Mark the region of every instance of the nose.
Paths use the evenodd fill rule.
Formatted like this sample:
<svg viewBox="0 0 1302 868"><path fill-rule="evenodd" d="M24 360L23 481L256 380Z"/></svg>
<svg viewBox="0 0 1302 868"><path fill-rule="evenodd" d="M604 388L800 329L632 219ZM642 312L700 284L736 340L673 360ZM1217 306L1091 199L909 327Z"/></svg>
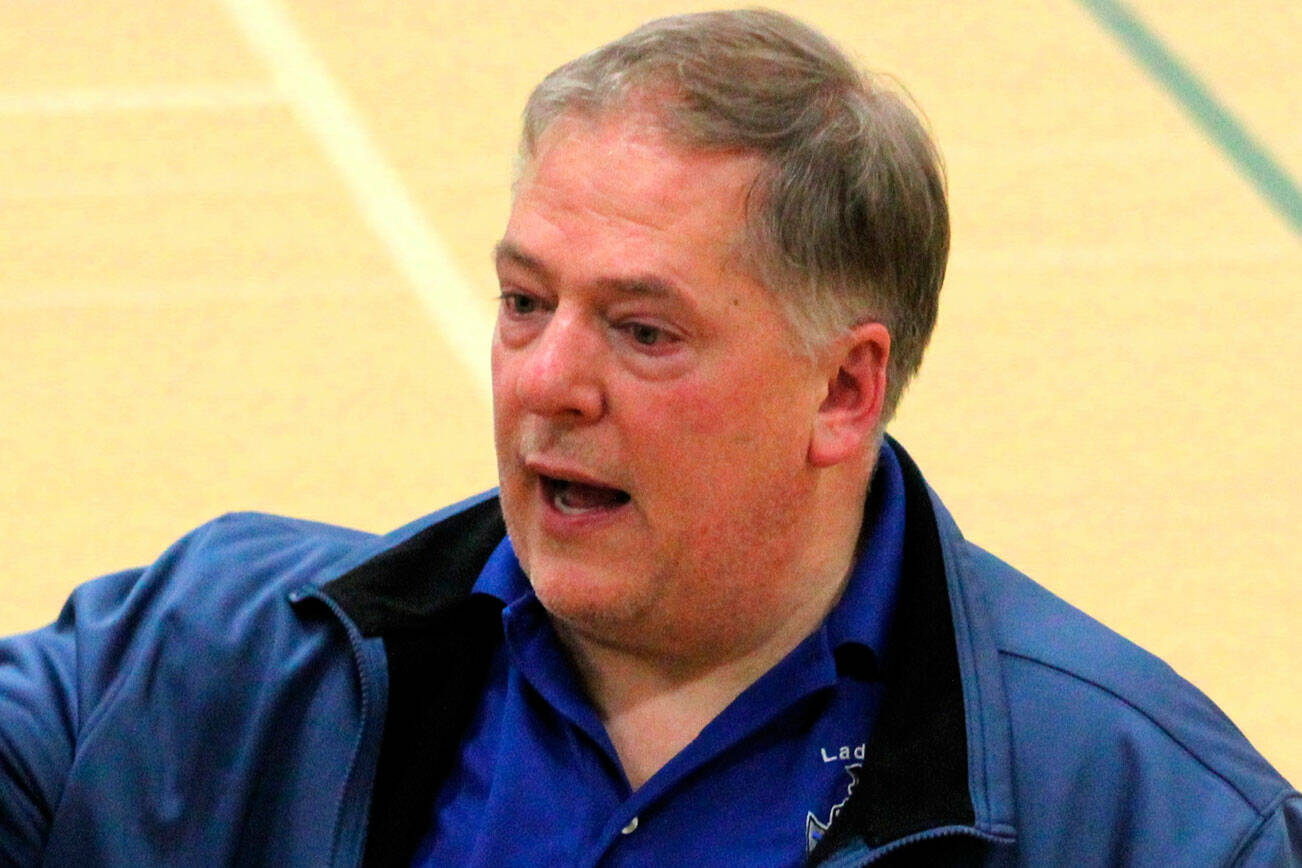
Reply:
<svg viewBox="0 0 1302 868"><path fill-rule="evenodd" d="M601 417L605 400L601 377L602 356L600 336L580 313L562 308L554 311L540 333L526 345L514 351L520 353L515 389L523 409L538 415L569 418L575 421L590 421Z"/></svg>

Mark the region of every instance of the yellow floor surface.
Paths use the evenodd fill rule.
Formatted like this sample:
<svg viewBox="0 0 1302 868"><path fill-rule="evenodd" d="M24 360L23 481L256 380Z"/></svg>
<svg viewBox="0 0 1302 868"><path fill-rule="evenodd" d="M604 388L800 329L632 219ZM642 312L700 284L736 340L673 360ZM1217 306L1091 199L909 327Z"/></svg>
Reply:
<svg viewBox="0 0 1302 868"><path fill-rule="evenodd" d="M150 560L186 529L228 509L263 509L382 531L494 482L485 360L495 290L487 254L505 222L519 109L531 85L552 66L651 17L706 4L571 2L428 3L243 0L103 0L94 4L0 3L0 546L0 633L33 628L51 619L72 586L97 574ZM938 333L894 427L968 534L1103 621L1160 654L1215 699L1294 783L1302 781L1302 629L1302 464L1297 457L1302 416L1302 244L1297 231L1081 2L778 2L826 30L870 67L898 75L927 112L948 162L956 236ZM1294 180L1302 176L1301 12L1293 0L1136 0L1130 7Z"/></svg>

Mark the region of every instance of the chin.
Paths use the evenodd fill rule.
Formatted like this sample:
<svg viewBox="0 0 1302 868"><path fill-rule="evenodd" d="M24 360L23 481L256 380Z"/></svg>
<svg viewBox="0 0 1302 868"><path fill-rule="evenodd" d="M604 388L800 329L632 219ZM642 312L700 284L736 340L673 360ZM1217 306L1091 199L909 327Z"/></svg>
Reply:
<svg viewBox="0 0 1302 868"><path fill-rule="evenodd" d="M587 565L549 562L545 557L532 571L526 570L535 593L543 606L552 617L583 632L605 632L609 629L632 623L646 607L644 596L635 585L630 583L626 572L608 569L597 569Z"/></svg>

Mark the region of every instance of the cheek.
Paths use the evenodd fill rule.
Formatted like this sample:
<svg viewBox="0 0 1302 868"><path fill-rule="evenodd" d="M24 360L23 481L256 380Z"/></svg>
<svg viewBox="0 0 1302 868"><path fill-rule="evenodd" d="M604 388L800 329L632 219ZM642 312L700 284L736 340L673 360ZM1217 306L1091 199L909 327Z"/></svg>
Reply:
<svg viewBox="0 0 1302 868"><path fill-rule="evenodd" d="M763 455L771 459L773 455L798 456L804 454L802 439L809 425L792 390L772 380L746 379L741 386L721 389L715 383L699 383L687 388L676 389L661 402L661 436L676 437L684 448L703 451L706 445L723 460L736 461L739 451L743 459L749 452L753 457L747 464L758 463Z"/></svg>
<svg viewBox="0 0 1302 868"><path fill-rule="evenodd" d="M491 391L494 428L500 458L503 447L503 438L510 433L518 422L519 410L515 385L516 381L518 364L512 354L502 349L498 341L494 339L491 357Z"/></svg>
<svg viewBox="0 0 1302 868"><path fill-rule="evenodd" d="M519 434L520 415L514 397L514 389L510 387L510 366L503 364L496 341L493 348L492 388L493 432L501 500L509 523L524 507L527 502L521 490L524 485L517 455Z"/></svg>
<svg viewBox="0 0 1302 868"><path fill-rule="evenodd" d="M718 375L699 374L648 394L644 392L638 396L629 396L628 406L633 407L643 429L656 435L678 437L693 436L717 441L732 439L754 427L756 408L751 386L741 387L734 384L739 381Z"/></svg>
<svg viewBox="0 0 1302 868"><path fill-rule="evenodd" d="M508 381L514 379L508 361L509 355L503 348L495 330L494 336L491 346L490 362L491 376L491 389L495 409L508 392Z"/></svg>
<svg viewBox="0 0 1302 868"><path fill-rule="evenodd" d="M666 392L649 401L644 395L638 417L628 427L634 452L645 471L660 479L662 492L698 504L721 504L726 508L740 500L771 497L774 487L781 487L804 469L808 448L800 416L790 402L770 401L758 392L763 386L750 386L743 393L695 383Z"/></svg>

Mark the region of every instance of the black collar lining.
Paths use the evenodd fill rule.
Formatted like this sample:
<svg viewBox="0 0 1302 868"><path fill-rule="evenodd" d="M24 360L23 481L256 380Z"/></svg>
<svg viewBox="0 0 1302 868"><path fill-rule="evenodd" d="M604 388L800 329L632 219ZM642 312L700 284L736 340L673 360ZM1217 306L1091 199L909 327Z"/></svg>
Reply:
<svg viewBox="0 0 1302 868"><path fill-rule="evenodd" d="M926 829L944 826L972 826L976 818L969 788L966 720L955 633L937 521L923 476L903 448L891 440L903 472L906 503L906 526L901 579L892 631L892 652L887 655L883 704L870 738L860 784L812 856L816 862L856 836L874 848Z"/></svg>
<svg viewBox="0 0 1302 868"><path fill-rule="evenodd" d="M325 585L324 589L356 623L365 637L383 637L388 673L388 701L380 753L371 797L364 866L408 866L430 823L439 783L450 773L465 729L479 704L495 649L502 637L500 600L469 593L489 556L506 532L497 498L489 499L433 525Z"/></svg>
<svg viewBox="0 0 1302 868"><path fill-rule="evenodd" d="M323 588L356 623L364 636L387 635L396 631L427 629L444 612L467 597L491 553L506 533L499 502L494 496L426 528L326 584Z"/></svg>

